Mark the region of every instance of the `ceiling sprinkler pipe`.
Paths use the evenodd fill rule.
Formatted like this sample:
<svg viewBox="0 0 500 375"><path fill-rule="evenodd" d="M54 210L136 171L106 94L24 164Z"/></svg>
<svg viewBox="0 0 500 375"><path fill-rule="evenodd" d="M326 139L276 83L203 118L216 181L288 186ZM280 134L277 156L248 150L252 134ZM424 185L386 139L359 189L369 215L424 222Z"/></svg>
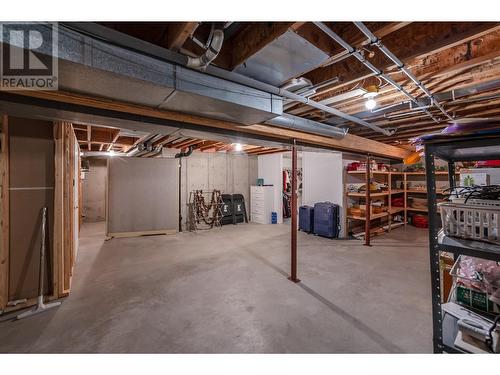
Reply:
<svg viewBox="0 0 500 375"><path fill-rule="evenodd" d="M349 129L344 129L314 121L291 115L283 114L284 115L266 121L266 124L282 127L287 129L301 131L321 135L340 139L344 137L347 133Z"/></svg>
<svg viewBox="0 0 500 375"><path fill-rule="evenodd" d="M351 55L358 59L362 63L369 69L378 77L384 80L406 96L414 103L418 106L420 106L416 98L415 98L407 91L400 85L364 58L362 54L349 44L337 34L323 23L321 22L314 22L314 24L322 30L322 31L339 44ZM439 123L440 121L436 118L428 111L424 110L435 122Z"/></svg>
<svg viewBox="0 0 500 375"><path fill-rule="evenodd" d="M376 45L397 67L401 71L409 78L430 98L432 103L450 120L453 120L453 117L448 114L444 109L437 101L431 92L427 89L423 83L419 81L417 77L410 71L406 68L403 62L398 58L385 46L381 43L380 39L373 34L362 22L354 22L358 29L369 39L370 43Z"/></svg>

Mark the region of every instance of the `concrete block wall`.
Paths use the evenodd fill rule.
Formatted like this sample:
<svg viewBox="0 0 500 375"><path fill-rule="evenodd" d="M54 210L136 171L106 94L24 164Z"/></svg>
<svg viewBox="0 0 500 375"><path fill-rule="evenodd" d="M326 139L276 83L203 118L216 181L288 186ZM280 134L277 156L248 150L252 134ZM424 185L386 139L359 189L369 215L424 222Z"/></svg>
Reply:
<svg viewBox="0 0 500 375"><path fill-rule="evenodd" d="M248 211L250 206L250 186L256 183L258 176L258 166L257 157L240 154L214 153L205 153L194 151L192 155L186 158L182 158L181 181L181 209L183 229L187 218L187 203L189 202L190 194L193 190L203 190L210 191L215 189L219 190L223 193L232 194L237 193L241 194L245 197L245 201ZM172 157L179 151L175 150L164 149L163 157Z"/></svg>
<svg viewBox="0 0 500 375"><path fill-rule="evenodd" d="M248 211L250 206L250 186L256 183L258 176L258 164L257 157L238 154L214 153L204 153L195 151L190 157L182 158L181 181L181 212L183 219L183 227L184 229L187 216L187 205L191 191L200 189L208 191L216 189L229 194L238 193L244 196ZM84 207L85 221L92 222L105 220L105 203L107 170L105 159L90 159L90 172L86 174L84 185ZM164 149L163 157L172 158L179 150Z"/></svg>

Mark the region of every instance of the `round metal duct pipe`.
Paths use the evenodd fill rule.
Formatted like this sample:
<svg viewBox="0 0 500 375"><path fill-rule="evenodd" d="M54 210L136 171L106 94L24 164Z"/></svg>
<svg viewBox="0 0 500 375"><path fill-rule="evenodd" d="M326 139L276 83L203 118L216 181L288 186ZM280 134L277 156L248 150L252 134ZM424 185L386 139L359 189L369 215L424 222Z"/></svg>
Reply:
<svg viewBox="0 0 500 375"><path fill-rule="evenodd" d="M327 125L316 121L310 120L295 116L286 114L282 114L284 115L277 117L270 120L266 121L266 124L272 125L288 129L306 132L314 134L337 138L340 139L346 135L348 131L347 129L342 129L331 125Z"/></svg>

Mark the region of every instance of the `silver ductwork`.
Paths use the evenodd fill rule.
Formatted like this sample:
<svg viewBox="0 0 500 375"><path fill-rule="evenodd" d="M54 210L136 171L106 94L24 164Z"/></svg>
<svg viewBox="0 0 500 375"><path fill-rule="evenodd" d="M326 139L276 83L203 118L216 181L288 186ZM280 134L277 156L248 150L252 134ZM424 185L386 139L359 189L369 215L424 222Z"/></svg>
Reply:
<svg viewBox="0 0 500 375"><path fill-rule="evenodd" d="M283 101L283 97L302 103L330 114L361 125L388 136L392 135L392 133L380 127L326 105L324 105L308 98L280 88L234 72L230 72L212 65L208 65L203 80L209 80L209 74L213 78L217 77L226 81L226 85L235 84L246 86L245 90L257 90L257 93L248 93L245 97L245 102L249 100L255 100L265 94L269 95L272 109L271 111L274 115L260 121L254 121L253 123L263 122L277 116L282 114ZM143 53L142 57L145 58L151 56L185 66L187 66L187 61L188 57L123 34L95 24L83 23L65 23L64 25L70 28L102 39L125 48ZM217 108L209 107L213 109L211 114L204 113L202 114L217 118L226 113ZM209 95L213 95L211 88L206 85L198 85L206 88L200 91L204 94ZM220 95L224 97L232 93L225 90ZM193 103L195 108L199 107L200 103L199 100ZM235 121L249 124L249 122L233 119Z"/></svg>
<svg viewBox="0 0 500 375"><path fill-rule="evenodd" d="M187 67L195 69L204 71L209 64L217 57L221 50L224 38L224 32L221 30L214 30L211 41L207 49L204 54L200 56L195 58L188 56Z"/></svg>
<svg viewBox="0 0 500 375"><path fill-rule="evenodd" d="M285 114L284 115L277 117L267 121L266 124L268 124L292 130L295 130L310 133L337 138L342 138L346 135L348 130L339 128L331 125L327 125L322 123L291 115Z"/></svg>

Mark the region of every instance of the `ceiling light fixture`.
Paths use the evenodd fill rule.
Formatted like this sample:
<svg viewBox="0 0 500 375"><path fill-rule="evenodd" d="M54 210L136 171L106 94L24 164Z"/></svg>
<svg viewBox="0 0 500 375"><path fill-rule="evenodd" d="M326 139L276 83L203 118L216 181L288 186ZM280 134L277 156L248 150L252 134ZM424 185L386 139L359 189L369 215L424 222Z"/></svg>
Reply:
<svg viewBox="0 0 500 375"><path fill-rule="evenodd" d="M108 151L108 153L109 156L114 156L115 154L116 153L112 150Z"/></svg>
<svg viewBox="0 0 500 375"><path fill-rule="evenodd" d="M241 144L240 143L236 143L234 146L235 151L239 152L242 151L243 148Z"/></svg>
<svg viewBox="0 0 500 375"><path fill-rule="evenodd" d="M375 100L372 98L368 99L365 103L365 107L370 110L374 109L375 108L377 104Z"/></svg>

